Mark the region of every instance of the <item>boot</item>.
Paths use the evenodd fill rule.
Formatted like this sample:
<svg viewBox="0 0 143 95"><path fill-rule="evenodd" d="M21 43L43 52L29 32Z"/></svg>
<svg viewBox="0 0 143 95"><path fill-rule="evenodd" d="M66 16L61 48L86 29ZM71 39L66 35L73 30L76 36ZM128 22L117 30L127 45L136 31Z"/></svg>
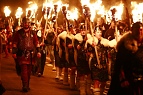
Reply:
<svg viewBox="0 0 143 95"><path fill-rule="evenodd" d="M76 89L79 90L80 82L79 84L80 79L79 75L76 71Z"/></svg>
<svg viewBox="0 0 143 95"><path fill-rule="evenodd" d="M91 80L87 80L86 83L86 91L87 95L92 95L91 84Z"/></svg>
<svg viewBox="0 0 143 95"><path fill-rule="evenodd" d="M28 83L26 82L22 82L23 87L22 88L23 93L24 92L28 92Z"/></svg>
<svg viewBox="0 0 143 95"><path fill-rule="evenodd" d="M70 89L74 90L75 88L76 90L75 85L75 75L70 75Z"/></svg>
<svg viewBox="0 0 143 95"><path fill-rule="evenodd" d="M69 85L68 80L68 68L65 68L64 71L64 75L63 84L65 85Z"/></svg>
<svg viewBox="0 0 143 95"><path fill-rule="evenodd" d="M101 95L100 90L100 88L93 88L93 95Z"/></svg>
<svg viewBox="0 0 143 95"><path fill-rule="evenodd" d="M52 71L56 71L57 67L56 69L55 63L55 59L53 62L53 66Z"/></svg>
<svg viewBox="0 0 143 95"><path fill-rule="evenodd" d="M59 67L57 67L56 70L56 75L55 79L59 79Z"/></svg>
<svg viewBox="0 0 143 95"><path fill-rule="evenodd" d="M85 91L86 86L85 88L86 84L85 85L86 82L84 80L80 81L82 80L79 81L80 85L79 89L80 91L80 95L86 95L86 89Z"/></svg>
<svg viewBox="0 0 143 95"><path fill-rule="evenodd" d="M62 81L63 81L63 79L62 72L63 68L59 68L59 80Z"/></svg>

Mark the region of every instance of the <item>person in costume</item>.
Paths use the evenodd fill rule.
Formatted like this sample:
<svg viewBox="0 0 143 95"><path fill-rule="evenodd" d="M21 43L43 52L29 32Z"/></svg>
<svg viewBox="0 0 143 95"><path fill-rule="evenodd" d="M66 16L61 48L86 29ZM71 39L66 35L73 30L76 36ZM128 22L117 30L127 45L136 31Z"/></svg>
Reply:
<svg viewBox="0 0 143 95"><path fill-rule="evenodd" d="M142 95L143 93L143 60L142 56L143 52L143 24L139 22L137 22L132 25L131 31L130 31L123 35L119 42L117 44L117 51L116 58L113 75L111 82L110 88L107 95Z"/></svg>
<svg viewBox="0 0 143 95"><path fill-rule="evenodd" d="M32 67L32 66L34 59L35 51L36 49L38 53L37 54L36 53L37 57L41 57L41 55L39 51L40 51L40 47L36 33L30 30L29 28L30 24L29 26L29 21L25 16L23 19L23 28L22 28L16 32L16 34L14 36L12 46L13 46L12 48L13 58L17 58L21 69L21 73L20 76L21 74L22 86L22 91L24 92L28 92L30 90L29 86L30 78Z"/></svg>

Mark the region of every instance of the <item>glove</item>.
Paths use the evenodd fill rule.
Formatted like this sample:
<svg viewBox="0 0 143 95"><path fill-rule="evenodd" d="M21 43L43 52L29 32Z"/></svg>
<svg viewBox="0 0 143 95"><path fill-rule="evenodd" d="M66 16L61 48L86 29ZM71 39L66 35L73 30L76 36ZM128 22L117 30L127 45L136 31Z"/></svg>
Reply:
<svg viewBox="0 0 143 95"><path fill-rule="evenodd" d="M12 54L12 56L15 60L17 57L17 55L16 54Z"/></svg>
<svg viewBox="0 0 143 95"><path fill-rule="evenodd" d="M41 53L39 51L37 54L38 59L39 58L41 57Z"/></svg>

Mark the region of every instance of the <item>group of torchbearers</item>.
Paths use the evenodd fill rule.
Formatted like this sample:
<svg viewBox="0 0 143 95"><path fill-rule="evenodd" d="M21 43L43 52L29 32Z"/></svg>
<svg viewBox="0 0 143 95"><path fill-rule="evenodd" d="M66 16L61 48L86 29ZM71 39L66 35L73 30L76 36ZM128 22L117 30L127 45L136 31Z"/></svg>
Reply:
<svg viewBox="0 0 143 95"><path fill-rule="evenodd" d="M28 18L24 17L22 21L21 27L16 27L13 31L11 26L8 27L11 34L12 32L11 39L8 35L4 40L2 34L3 33L7 33L4 28L1 31L1 39L6 41L6 45L1 43L4 47L4 50L7 58L8 49L7 46L7 38L8 36L10 40L8 46L9 46L16 64L17 74L21 76L22 84L22 91L27 92L30 90L29 84L30 78L31 73L35 74L39 76L43 75L46 59L47 53L52 61L50 61L56 69L56 74L55 78L63 81L63 85L70 85L71 90L79 90L80 95L136 95L142 95L143 88L141 84L143 83L143 79L142 44L143 35L142 34L143 30L142 29L142 23L138 22L133 24L131 29L126 23L122 21L118 22L113 19L110 24L106 24L101 17L97 19L97 24L93 27L91 22L87 20L87 23L79 23L79 27L75 27L75 25L69 23L67 19L65 20L66 24L64 25L58 26L54 24L54 26L46 28L40 26L35 23L31 23ZM111 85L109 84L111 80Z"/></svg>

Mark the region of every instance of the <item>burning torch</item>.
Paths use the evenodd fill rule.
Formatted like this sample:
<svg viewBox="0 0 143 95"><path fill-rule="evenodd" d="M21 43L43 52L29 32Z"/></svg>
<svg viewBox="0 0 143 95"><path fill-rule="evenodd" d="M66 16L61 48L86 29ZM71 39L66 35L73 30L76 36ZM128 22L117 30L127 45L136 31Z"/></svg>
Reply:
<svg viewBox="0 0 143 95"><path fill-rule="evenodd" d="M45 34L47 33L45 33L47 29L47 25L50 29L50 26L48 26L48 19L51 12L51 8L49 3L49 5L47 4L43 4L42 13L44 17L45 15L46 20L44 29L44 33L43 34L45 38ZM44 43L44 39L43 37L43 41ZM43 18L43 17L42 16L42 18Z"/></svg>
<svg viewBox="0 0 143 95"><path fill-rule="evenodd" d="M89 23L91 34L93 38L93 42L95 42L94 39L95 41L94 36L94 32L93 34L94 30L92 24L91 18L93 15L91 13L89 6L85 5L83 7L83 13L85 17L85 21L86 29L87 32L87 27L88 23L87 23L89 20ZM101 68L100 62L98 54L97 47L95 45L94 49L95 48L96 57L97 59L98 67Z"/></svg>
<svg viewBox="0 0 143 95"><path fill-rule="evenodd" d="M52 19L52 22L55 22L55 30L56 28L55 33L57 33L57 29L58 25L57 21L59 9L60 9L60 5L56 4L55 4L53 9L54 11L54 15Z"/></svg>
<svg viewBox="0 0 143 95"><path fill-rule="evenodd" d="M90 17L91 16L90 9L87 5L84 5L83 8L83 12L85 19L85 24L86 32L87 34L88 26L88 20Z"/></svg>
<svg viewBox="0 0 143 95"><path fill-rule="evenodd" d="M11 13L11 9L10 11L9 6L5 6L4 9L5 17L9 17Z"/></svg>
<svg viewBox="0 0 143 95"><path fill-rule="evenodd" d="M23 8L19 7L18 8L15 15L16 17L17 20L18 18L18 26L22 25L21 24L21 16L23 13L22 9Z"/></svg>
<svg viewBox="0 0 143 95"><path fill-rule="evenodd" d="M113 8L111 11L112 15L112 19L115 23L115 29L116 37L116 41L120 40L118 38L118 36L119 32L118 34L117 24L116 20L115 15L117 11L116 8Z"/></svg>
<svg viewBox="0 0 143 95"><path fill-rule="evenodd" d="M67 5L63 5L62 8L62 12L65 18L66 22L66 28L68 34L69 32L69 23L67 17L67 8L68 6Z"/></svg>

